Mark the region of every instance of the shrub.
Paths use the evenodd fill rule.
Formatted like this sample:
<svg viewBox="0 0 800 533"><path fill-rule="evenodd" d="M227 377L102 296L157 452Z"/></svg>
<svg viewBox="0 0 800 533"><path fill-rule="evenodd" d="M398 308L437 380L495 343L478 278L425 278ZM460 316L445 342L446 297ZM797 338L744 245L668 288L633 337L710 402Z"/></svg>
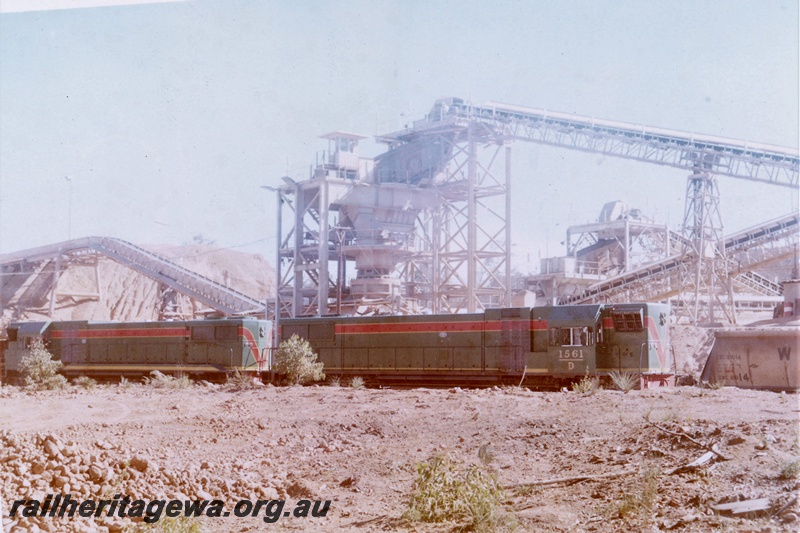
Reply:
<svg viewBox="0 0 800 533"><path fill-rule="evenodd" d="M586 375L578 382L572 383L572 391L583 394L593 394L599 390L601 390L599 378L588 376L588 369Z"/></svg>
<svg viewBox="0 0 800 533"><path fill-rule="evenodd" d="M123 533L203 533L205 530L200 522L197 518L189 517L164 517L154 523L150 524L146 523L132 524L123 528Z"/></svg>
<svg viewBox="0 0 800 533"><path fill-rule="evenodd" d="M340 377L336 376L335 377L329 378L328 383L329 386L334 387L340 387L341 385L341 381Z"/></svg>
<svg viewBox="0 0 800 533"><path fill-rule="evenodd" d="M79 376L81 377L74 378L71 382L75 385L83 388L89 390L93 389L96 386L97 382L96 380L90 377L86 376Z"/></svg>
<svg viewBox="0 0 800 533"><path fill-rule="evenodd" d="M237 369L227 374L226 385L235 389L252 389L259 386L259 382L255 379L253 375L239 369Z"/></svg>
<svg viewBox="0 0 800 533"><path fill-rule="evenodd" d="M785 465L781 472L781 478L789 480L794 479L800 477L800 458Z"/></svg>
<svg viewBox="0 0 800 533"><path fill-rule="evenodd" d="M21 370L25 385L29 387L41 389L58 389L66 387L67 383L66 378L58 373L62 366L62 362L58 360L53 360L53 356L46 348L44 342L41 338L34 338L27 352L22 358L20 362Z"/></svg>
<svg viewBox="0 0 800 533"><path fill-rule="evenodd" d="M428 522L459 521L468 521L472 530L494 530L500 525L504 518L501 507L504 494L494 475L474 464L461 469L452 456L444 454L435 456L430 461L416 465L417 481L405 517L410 520Z"/></svg>
<svg viewBox="0 0 800 533"><path fill-rule="evenodd" d="M656 467L647 467L642 474L641 479L637 485L628 488L624 496L617 506L617 513L620 518L624 518L629 515L636 515L638 514L649 515L656 504L658 500L658 493L660 470Z"/></svg>
<svg viewBox="0 0 800 533"><path fill-rule="evenodd" d="M323 364L316 362L317 356L308 342L297 335L293 335L290 339L283 341L280 345L275 356L273 369L277 372L284 375L290 384L303 384L307 382L324 380Z"/></svg>
<svg viewBox="0 0 800 533"><path fill-rule="evenodd" d="M626 372L612 371L609 376L615 388L626 393L635 388L639 382L639 377L636 373Z"/></svg>
<svg viewBox="0 0 800 533"><path fill-rule="evenodd" d="M350 381L350 386L351 388L359 390L364 388L365 387L365 383L363 378L359 376L354 376Z"/></svg>
<svg viewBox="0 0 800 533"><path fill-rule="evenodd" d="M157 370L150 371L150 377L145 377L143 381L145 384L155 388L160 388L181 389L189 387L193 384L191 380L187 375L182 375L178 378L168 375L166 375Z"/></svg>

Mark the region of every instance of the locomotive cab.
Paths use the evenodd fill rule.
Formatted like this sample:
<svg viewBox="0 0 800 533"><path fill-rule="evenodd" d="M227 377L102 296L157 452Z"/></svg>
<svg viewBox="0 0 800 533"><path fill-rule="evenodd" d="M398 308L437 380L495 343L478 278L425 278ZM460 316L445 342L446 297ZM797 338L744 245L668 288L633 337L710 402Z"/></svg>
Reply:
<svg viewBox="0 0 800 533"><path fill-rule="evenodd" d="M595 372L598 335L596 324L599 319L601 306L597 305L569 306L532 308L531 333L531 353L528 359L528 372L532 374L547 374L569 379Z"/></svg>
<svg viewBox="0 0 800 533"><path fill-rule="evenodd" d="M647 387L650 383L667 384L673 377L673 364L668 348L668 306L663 304L638 303L604 306L598 327L602 327L602 342L598 342L597 359L597 371L601 373L618 372L636 373L642 376L642 386Z"/></svg>

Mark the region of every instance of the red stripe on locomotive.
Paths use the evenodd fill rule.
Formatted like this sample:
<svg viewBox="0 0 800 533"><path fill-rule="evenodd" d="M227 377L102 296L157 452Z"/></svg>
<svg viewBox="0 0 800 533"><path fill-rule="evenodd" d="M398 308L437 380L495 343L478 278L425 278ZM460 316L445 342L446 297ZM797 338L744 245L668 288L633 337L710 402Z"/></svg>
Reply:
<svg viewBox="0 0 800 533"><path fill-rule="evenodd" d="M184 337L188 336L188 332L186 328L174 328L140 329L106 329L92 330L88 329L74 330L55 330L51 332L50 337L54 339L100 338L145 337Z"/></svg>

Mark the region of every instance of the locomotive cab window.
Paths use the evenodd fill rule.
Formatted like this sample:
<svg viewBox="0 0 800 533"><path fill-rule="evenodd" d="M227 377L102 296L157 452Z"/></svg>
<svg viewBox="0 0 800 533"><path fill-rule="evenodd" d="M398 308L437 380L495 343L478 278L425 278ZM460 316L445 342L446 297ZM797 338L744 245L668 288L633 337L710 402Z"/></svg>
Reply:
<svg viewBox="0 0 800 533"><path fill-rule="evenodd" d="M570 328L550 328L550 346L588 346L593 345L595 341L593 331L591 327L574 327Z"/></svg>
<svg viewBox="0 0 800 533"><path fill-rule="evenodd" d="M643 330L643 324L641 314L638 312L613 312L612 314L615 330L619 332L639 332Z"/></svg>

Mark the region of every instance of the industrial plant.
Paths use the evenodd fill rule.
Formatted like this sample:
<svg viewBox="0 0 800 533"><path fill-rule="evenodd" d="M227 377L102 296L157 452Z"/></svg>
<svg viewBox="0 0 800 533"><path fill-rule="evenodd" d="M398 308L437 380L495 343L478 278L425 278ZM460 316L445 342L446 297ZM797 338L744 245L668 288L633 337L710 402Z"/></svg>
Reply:
<svg viewBox="0 0 800 533"><path fill-rule="evenodd" d="M271 187L276 199L275 294L266 299L246 294L131 243L108 237L86 237L0 256L0 303L6 319L22 319L31 305L52 311L60 298L77 296L59 288L59 277L72 266L94 269L94 285L78 297L102 299L97 259L105 256L159 283L158 318L193 318L199 307L208 314L283 317L353 315L470 313L500 307L645 301L670 303L673 322L692 324L736 324L742 312L765 317L783 313L783 281L796 276L800 215L794 211L734 234L723 234L718 180L748 180L798 194L798 149L794 149L490 102L480 106L456 97L436 100L429 113L402 129L375 137L386 149L374 159L360 156L358 143L367 137L346 131L334 131L320 136L327 149L318 154L305 180L282 175L281 186ZM512 281L511 238L511 192L514 182L513 143L533 143L671 167L686 183L683 219L677 231L652 221L645 211L612 198L599 198L596 222L567 227L563 254L542 258L539 271ZM762 273L766 266L781 273L782 280ZM185 306L188 300L202 305Z"/></svg>

